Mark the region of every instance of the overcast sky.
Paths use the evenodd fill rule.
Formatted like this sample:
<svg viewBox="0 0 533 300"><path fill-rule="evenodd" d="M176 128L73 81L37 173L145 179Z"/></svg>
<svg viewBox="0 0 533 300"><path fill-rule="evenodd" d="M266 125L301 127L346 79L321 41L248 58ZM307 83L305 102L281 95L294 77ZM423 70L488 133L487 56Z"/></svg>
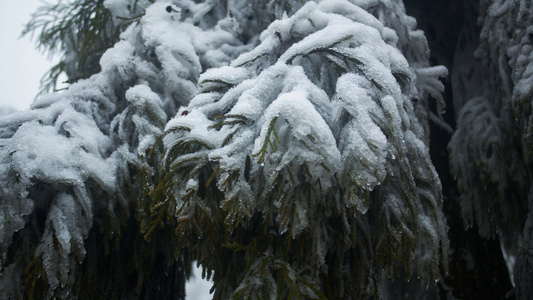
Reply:
<svg viewBox="0 0 533 300"><path fill-rule="evenodd" d="M10 107L20 110L28 109L31 103L39 91L40 79L55 62L48 60L46 55L41 53L34 48L34 44L28 36L20 39L20 34L24 28L24 25L30 20L31 14L40 6L41 0L0 0L0 110L4 107ZM212 285L201 278L201 270L195 270L193 277L187 286L187 299L212 299L208 292ZM49 3L55 0L48 0Z"/></svg>
<svg viewBox="0 0 533 300"><path fill-rule="evenodd" d="M35 49L29 37L19 38L24 26L29 20L32 12L34 12L40 4L40 0L0 0L0 106L10 106L20 110L28 108L39 90L40 80L43 74L51 67L53 63Z"/></svg>

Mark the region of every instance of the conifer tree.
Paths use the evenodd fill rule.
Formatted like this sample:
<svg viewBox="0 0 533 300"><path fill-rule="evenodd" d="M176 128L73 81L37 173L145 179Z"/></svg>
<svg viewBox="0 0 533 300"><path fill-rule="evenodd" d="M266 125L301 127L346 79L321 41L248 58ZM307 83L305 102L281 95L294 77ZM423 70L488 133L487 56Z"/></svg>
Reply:
<svg viewBox="0 0 533 300"><path fill-rule="evenodd" d="M143 298L184 298L184 278L191 263L184 263L184 253L175 253L176 245L167 242L167 237L172 231L159 231L158 237L144 238L142 222L145 216L141 201L140 170L149 166L141 160L170 117L196 93L196 82L203 64L209 65L211 55L219 63L230 60L241 44L234 36L218 28L204 30L180 19L180 7L169 3L157 3L123 33L122 39L104 54L100 61L102 71L87 79L78 81L63 92L44 96L33 102L31 110L10 115L2 120L0 149L2 185L0 196L2 203L0 240L1 248L1 298L69 298L73 296L103 298L126 298L132 295ZM196 15L206 14L210 11L201 6ZM121 6L110 1L110 8L117 10Z"/></svg>
<svg viewBox="0 0 533 300"><path fill-rule="evenodd" d="M426 101L429 92L439 97L441 86L437 78L447 72L442 68L426 68L424 42L409 44L414 62L411 66L398 50L399 35L361 7L345 1L327 1L317 4L310 1L293 15L274 22L261 35L261 43L232 62L229 66L206 71L199 79L199 94L167 124L159 163L164 171L156 180L151 199L156 223L178 219L176 226L179 244L193 248L193 255L209 270L214 270L215 299L251 297L257 299L276 297L337 298L367 298L379 294L380 268L385 267L392 278L398 270L426 278L438 278L440 254L447 254L446 228L441 209L441 189L424 141L427 137L416 116L413 100ZM395 15L405 18L401 6L379 5L372 10L377 15ZM404 25L397 30L416 40L424 37Z"/></svg>
<svg viewBox="0 0 533 300"><path fill-rule="evenodd" d="M516 258L514 269L515 296L519 299L527 299L533 291L533 224L533 212L531 170L532 149L531 126L531 103L533 92L533 58L532 54L533 28L530 22L533 8L531 1L494 1L484 0L479 2L479 14L482 21L480 35L474 62L466 72L458 71L454 77L458 86L469 92L453 95L458 116L457 128L449 144L450 156L450 171L457 179L460 196L460 203L465 227L476 225L482 237L498 237L507 255Z"/></svg>
<svg viewBox="0 0 533 300"><path fill-rule="evenodd" d="M113 0L95 1L78 0L42 6L24 32L38 34L38 46L45 51L64 55L43 81L43 90L53 88L60 73L65 72L71 85L63 92L44 95L34 102L30 110L0 117L0 298L124 298L183 299L185 282L193 260L202 265L205 276L214 280L214 299L358 299L403 297L432 298L438 293L435 283L447 270L449 248L441 182L448 174L456 178L464 227L477 226L483 238L498 237L508 255L519 257L515 266L515 295L526 298L531 292L531 251L530 148L531 49L530 1L471 0L481 21L479 38L472 29L465 48L458 44L453 56L437 47L437 55L451 56L457 65L449 65L454 97L445 104L443 79L449 71L443 66L430 66L428 42L414 18L407 16L402 0L275 0L271 1ZM450 133L450 168L437 175L428 146L435 141L435 125ZM447 104L457 116L456 131L444 123L443 114ZM477 48L476 57L459 66L472 51ZM422 23L432 40L431 23ZM452 296L441 282L440 293Z"/></svg>

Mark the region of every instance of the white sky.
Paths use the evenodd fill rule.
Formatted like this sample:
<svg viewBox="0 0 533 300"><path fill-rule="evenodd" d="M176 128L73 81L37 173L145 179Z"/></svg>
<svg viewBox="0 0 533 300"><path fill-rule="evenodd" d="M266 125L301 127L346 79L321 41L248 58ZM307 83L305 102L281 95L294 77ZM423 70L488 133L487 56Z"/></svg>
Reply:
<svg viewBox="0 0 533 300"><path fill-rule="evenodd" d="M34 49L34 45L29 36L23 38L19 38L25 24L29 21L31 15L40 5L40 0L0 0L0 107L10 106L20 110L27 109L39 91L40 79L53 64L51 61L47 60L45 55Z"/></svg>
<svg viewBox="0 0 533 300"><path fill-rule="evenodd" d="M19 38L24 26L30 20L31 14L40 6L41 0L0 0L0 109L4 107L10 107L20 110L28 109L39 90L41 78L54 63L48 60L45 55L34 48L34 43L30 40L30 36ZM193 276L187 286L187 299L212 299L208 292L212 284L201 279L201 270L195 268Z"/></svg>

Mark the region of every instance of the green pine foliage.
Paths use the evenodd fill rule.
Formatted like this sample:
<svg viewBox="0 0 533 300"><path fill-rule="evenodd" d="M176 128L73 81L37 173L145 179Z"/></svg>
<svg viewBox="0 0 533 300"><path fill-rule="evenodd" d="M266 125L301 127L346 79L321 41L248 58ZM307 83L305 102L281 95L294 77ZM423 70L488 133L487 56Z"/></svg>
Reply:
<svg viewBox="0 0 533 300"><path fill-rule="evenodd" d="M227 67L209 70L199 77L199 94L170 121L155 157L163 170L151 193L152 231L156 225L173 225L177 219L176 233L179 245L191 249L194 257L214 276L215 299L311 298L367 298L379 294L382 268L386 268L391 277L405 271L408 278L414 274L427 280L439 277L439 262L446 262L447 244L445 220L440 209L442 204L439 180L429 158L423 127L417 121L412 99L439 90L441 86L427 79L417 86L416 67L411 67L397 49L398 35L360 7L344 1L326 3L308 3L291 17L274 22L261 35L261 43L251 51L240 56ZM442 72L439 68L424 72L436 80ZM402 8L395 6L381 8L386 11Z"/></svg>
<svg viewBox="0 0 533 300"><path fill-rule="evenodd" d="M25 35L39 34L36 42L38 49L51 55L61 54L61 60L55 65L43 76L40 94L56 90L60 74L66 74L69 84L88 77L101 71L99 61L105 51L118 42L120 33L125 30L127 26L138 19L142 14L149 1L134 0L126 11L128 15L116 16L115 21L112 14L104 5L104 1L83 0L67 1L61 0L56 3L44 3L33 15L21 34ZM116 22L116 17L124 22Z"/></svg>
<svg viewBox="0 0 533 300"><path fill-rule="evenodd" d="M182 30L174 31L174 26L179 25L179 6L167 11L168 3L152 6L152 12L132 24L119 41L101 57L101 71L87 79L73 84L65 91L44 96L34 102L30 111L15 114L1 120L0 153L2 186L0 190L2 210L0 216L1 281L0 298L53 298L90 297L115 299L138 297L183 299L185 279L191 267L186 251L176 253L176 244L168 243L174 235L174 230L159 230L148 237L144 231L145 209L142 202L144 175L155 172L152 166L143 159L171 116L196 93L195 82L204 62L209 63L208 54L218 58L220 62L242 46L240 42L220 29L202 30L187 23ZM190 41L179 49L173 48L176 40ZM201 35L200 41L192 45L192 39Z"/></svg>
<svg viewBox="0 0 533 300"><path fill-rule="evenodd" d="M355 299L380 297L389 280L421 278L426 286L439 278L447 266L448 242L440 181L429 156L429 107L434 97L439 115L444 109L441 78L447 75L446 67L429 65L427 41L399 0L162 1L122 0L90 1L80 0L42 6L24 32L39 32L38 46L45 51L63 53L62 61L49 72L42 88L54 87L60 73L65 72L72 83L67 90L38 98L29 110L0 119L0 298L81 298L120 299L125 298L184 299L184 283L193 260L203 265L205 276L214 280L214 299Z"/></svg>

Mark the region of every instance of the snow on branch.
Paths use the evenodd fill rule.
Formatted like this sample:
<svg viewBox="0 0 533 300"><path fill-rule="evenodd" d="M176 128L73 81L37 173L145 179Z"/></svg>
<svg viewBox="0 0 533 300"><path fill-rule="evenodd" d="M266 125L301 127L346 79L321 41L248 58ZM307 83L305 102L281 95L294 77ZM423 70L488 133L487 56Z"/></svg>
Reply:
<svg viewBox="0 0 533 300"><path fill-rule="evenodd" d="M17 112L0 118L0 204L2 208L0 214L0 298L30 298L34 295L47 298L67 298L71 295L90 294L96 298L107 298L112 288L120 285L122 292L140 293L140 288L151 284L142 277L151 272L157 262L144 256L156 241L144 239L146 229L141 224L149 212L144 211L142 197L152 186L139 185L143 175L154 172L154 166L144 159L169 119L197 93L196 84L200 73L213 62L218 66L228 63L243 44L229 33L217 28L202 29L188 22L181 22L178 6L168 3L140 1L138 10L147 10L121 34L121 40L100 56L101 72L74 84L61 93L50 94L37 99L29 111ZM178 263L183 257L171 255L171 245L164 243L153 255L162 255L170 265ZM120 14L119 6L133 4L128 1L108 1L112 13ZM137 284L129 287L128 280L137 275ZM79 31L86 29L79 23ZM118 253L126 259L117 259ZM193 10L199 8L188 3Z"/></svg>
<svg viewBox="0 0 533 300"><path fill-rule="evenodd" d="M227 277L241 267L235 265L224 270L220 262L202 249L211 249L219 243L242 245L246 256L252 253L242 236L249 235L261 257L272 255L291 265L296 278L322 291L333 280L344 281L339 295L364 295L379 280L372 276L375 265L386 266L391 276L398 267L423 278L438 277L440 259L446 260L447 244L445 221L441 211L442 200L440 183L430 160L422 129L411 100L419 94L439 96L443 86L437 79L447 71L442 67L416 72L397 48L398 36L369 13L347 1L309 2L291 17L275 21L261 35L261 43L232 62L229 67L210 70L200 76L201 92L167 124L166 130L173 130L163 140L165 154L161 163L172 167L167 171L175 176L171 185L159 185L176 200L175 215L181 220L177 233L198 250L199 260L204 266L215 270L215 297L237 296L244 291L276 293L267 283L284 273L272 267L270 260L263 260L269 271L259 272L260 257L243 270L246 276L243 282L228 288ZM218 223L224 235L214 238L198 228L198 224ZM363 266L355 277L339 271L350 261L361 261ZM327 259L339 246L347 251L334 262L325 263ZM326 279L327 269L339 270L338 277ZM294 291L289 284L288 293L304 294L305 284ZM364 246L372 245L377 252L372 256ZM266 285L254 287L263 277ZM239 263L224 261L225 266ZM417 76L426 76L424 80L415 80ZM257 230L266 234L253 235Z"/></svg>

